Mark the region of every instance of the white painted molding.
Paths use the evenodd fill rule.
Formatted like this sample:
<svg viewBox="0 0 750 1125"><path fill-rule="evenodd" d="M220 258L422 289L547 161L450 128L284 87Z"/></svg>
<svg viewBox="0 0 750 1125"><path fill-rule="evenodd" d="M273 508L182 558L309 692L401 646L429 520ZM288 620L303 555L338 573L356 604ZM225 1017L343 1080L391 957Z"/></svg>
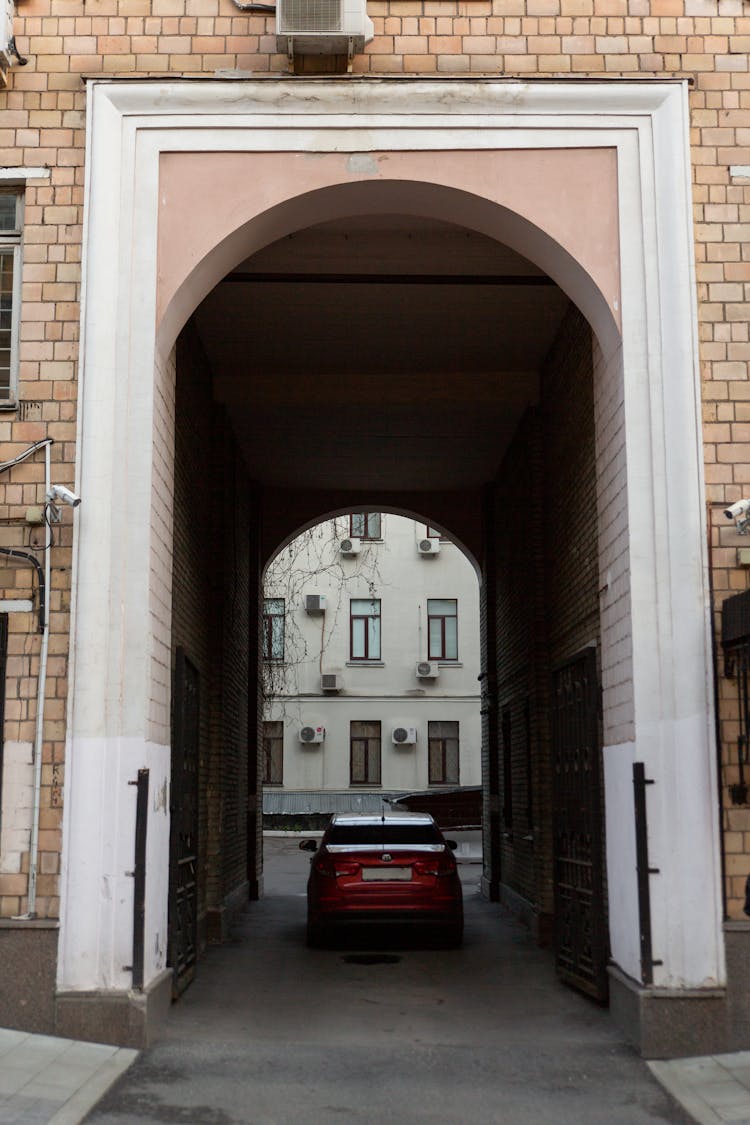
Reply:
<svg viewBox="0 0 750 1125"><path fill-rule="evenodd" d="M242 82L92 80L89 85L77 488L88 500L78 519L74 579L59 982L62 988L123 987L121 936L131 926L128 884L107 884L113 852L132 846L132 792L111 787L107 759L116 762L122 783L150 758L158 775L168 770L162 738L151 734L152 658L160 642L146 608L159 599L152 568L153 529L156 338L157 233L160 156L168 152L319 152L424 151L493 150L608 147L617 151L623 341L599 338L605 362L623 370L614 440L625 442L621 557L628 557L629 617L602 633L602 652L632 651L633 683L605 685L605 709L628 711L632 740L611 737L607 755L643 761L655 784L648 793L651 860L661 873L651 881L656 985L673 989L714 985L724 980L719 839L702 467L686 84L678 81L341 79L271 79ZM638 977L634 871L627 862L608 885L622 939L612 933L624 972ZM167 834L159 828L150 862L147 947L163 940L166 922ZM608 849L620 830L628 854L633 795L619 760L608 786ZM566 288L583 310L596 306L579 275ZM545 266L542 233L527 255ZM103 924L81 932L79 919L100 913ZM166 333L166 353L181 325L177 316ZM90 806L102 807L100 818L86 815ZM158 699L159 712L168 714L168 700Z"/></svg>
<svg viewBox="0 0 750 1125"><path fill-rule="evenodd" d="M31 600L21 599L2 599L0 602L0 613L29 612L33 609L33 604Z"/></svg>
<svg viewBox="0 0 750 1125"><path fill-rule="evenodd" d="M49 179L51 175L51 170L47 167L0 167L0 181L11 182L22 182L29 179Z"/></svg>

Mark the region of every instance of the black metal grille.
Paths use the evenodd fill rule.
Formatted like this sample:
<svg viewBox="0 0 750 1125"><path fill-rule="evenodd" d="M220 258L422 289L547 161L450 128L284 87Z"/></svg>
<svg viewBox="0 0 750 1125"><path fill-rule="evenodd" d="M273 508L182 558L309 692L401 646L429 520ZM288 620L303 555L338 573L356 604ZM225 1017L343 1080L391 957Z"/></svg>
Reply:
<svg viewBox="0 0 750 1125"><path fill-rule="evenodd" d="M173 744L172 748L169 925L169 962L174 972L174 990L178 993L184 990L193 978L197 953L198 775L199 753L199 673L186 657L182 649L178 648L176 655Z"/></svg>
<svg viewBox="0 0 750 1125"><path fill-rule="evenodd" d="M722 641L724 649L726 677L736 680L738 699L738 714L736 755L737 765L737 780L728 787L732 803L736 805L748 804L748 786L746 776L750 735L750 590L724 600L722 608Z"/></svg>
<svg viewBox="0 0 750 1125"><path fill-rule="evenodd" d="M608 939L603 890L601 778L596 657L594 648L583 651L553 674L552 711L554 793L554 873L557 970L560 976L575 987L600 1000L607 1000L607 979Z"/></svg>
<svg viewBox="0 0 750 1125"><path fill-rule="evenodd" d="M750 640L750 590L744 592L726 599L722 606L722 641L724 645L731 645L738 642Z"/></svg>
<svg viewBox="0 0 750 1125"><path fill-rule="evenodd" d="M2 781L4 770L3 760L4 756L4 719L6 688L7 660L8 632L8 615L3 613L0 617L0 814L2 809Z"/></svg>

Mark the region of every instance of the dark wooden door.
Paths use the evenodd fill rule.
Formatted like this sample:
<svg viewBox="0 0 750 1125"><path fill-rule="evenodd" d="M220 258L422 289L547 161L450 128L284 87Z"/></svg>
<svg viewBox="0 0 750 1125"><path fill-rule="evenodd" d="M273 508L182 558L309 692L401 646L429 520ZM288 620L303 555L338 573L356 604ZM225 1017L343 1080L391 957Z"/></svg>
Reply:
<svg viewBox="0 0 750 1125"><path fill-rule="evenodd" d="M595 648L583 651L554 672L552 688L552 719L554 872L556 960L558 974L568 983L601 1001L608 999L608 933L604 896L602 774L599 728L599 697Z"/></svg>
<svg viewBox="0 0 750 1125"><path fill-rule="evenodd" d="M197 953L197 904L198 800L200 695L199 672L186 657L182 648L177 648L174 695L170 809L171 815L170 844L169 942L168 962L173 969L175 994L181 993L193 979Z"/></svg>

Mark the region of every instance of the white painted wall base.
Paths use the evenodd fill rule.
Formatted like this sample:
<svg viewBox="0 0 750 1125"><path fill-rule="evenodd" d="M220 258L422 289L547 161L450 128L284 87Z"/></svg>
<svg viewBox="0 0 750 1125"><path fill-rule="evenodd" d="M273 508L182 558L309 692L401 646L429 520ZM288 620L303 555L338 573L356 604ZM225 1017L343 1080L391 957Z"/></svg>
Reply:
<svg viewBox="0 0 750 1125"><path fill-rule="evenodd" d="M3 749L2 808L0 815L0 874L20 874L22 856L29 852L33 807L33 743L7 741Z"/></svg>

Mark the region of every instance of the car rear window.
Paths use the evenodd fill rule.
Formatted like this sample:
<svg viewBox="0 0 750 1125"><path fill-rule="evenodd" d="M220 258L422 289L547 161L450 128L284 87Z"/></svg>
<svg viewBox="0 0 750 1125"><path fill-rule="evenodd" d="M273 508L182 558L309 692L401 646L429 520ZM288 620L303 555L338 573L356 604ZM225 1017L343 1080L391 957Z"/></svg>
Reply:
<svg viewBox="0 0 750 1125"><path fill-rule="evenodd" d="M382 825L378 824L368 825L344 825L333 825L327 841L333 845L365 845L370 844L379 845L401 845L434 844L441 843L441 837L437 828L431 824Z"/></svg>

